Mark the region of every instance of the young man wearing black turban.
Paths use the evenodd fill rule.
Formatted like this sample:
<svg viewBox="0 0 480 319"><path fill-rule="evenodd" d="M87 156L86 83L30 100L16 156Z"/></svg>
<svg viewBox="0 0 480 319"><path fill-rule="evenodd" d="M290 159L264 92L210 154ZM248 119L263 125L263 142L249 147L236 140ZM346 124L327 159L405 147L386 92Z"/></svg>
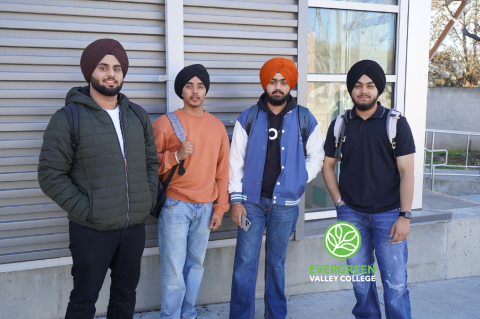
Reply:
<svg viewBox="0 0 480 319"><path fill-rule="evenodd" d="M356 226L361 235L361 246L356 254L347 259L347 264L360 267L374 265L374 250L379 265L384 292L385 313L387 318L410 319L411 315L406 266L408 253L407 238L409 231L414 182L414 161L415 145L409 125L404 117L395 120L397 127L396 144L391 144L387 134L387 122L388 110L377 100L386 87L386 78L383 70L377 62L364 60L353 65L347 76L347 87L355 106L347 115L348 122L345 126L345 140L341 149L340 181L338 186L335 170L336 140L334 134L335 121L330 125L325 142L325 157L323 175L328 189L336 205L338 221L348 222ZM372 274L356 273L351 276L357 302L352 312L356 318L382 318L375 281L371 281ZM364 277L370 277L367 282Z"/></svg>
<svg viewBox="0 0 480 319"><path fill-rule="evenodd" d="M194 306L204 270L203 265L211 229L215 231L221 226L224 213L229 210L228 195L228 174L229 142L226 129L222 122L203 109L203 103L210 86L209 74L203 65L195 64L186 67L180 71L175 80L175 92L184 103L184 107L174 112L185 132L186 141L180 142L168 117L164 115L154 121L153 126L160 164L158 175L165 182L173 168L182 161L185 172L180 176L176 170L166 192L167 199L159 217L158 228L159 249L161 260L161 307L160 318L195 318L197 314Z"/></svg>
<svg viewBox="0 0 480 319"><path fill-rule="evenodd" d="M78 124L79 142L74 151L71 134L76 131L70 127L65 108L59 110L53 115L45 132L38 169L39 184L43 192L68 212L70 246L73 262L73 286L65 318L93 318L96 312L95 305L107 271L111 269L110 298L106 318L132 318L136 300L136 289L140 275L140 265L145 243L145 223L152 207L156 203L158 176L158 160L152 128L146 111L138 106L139 117L134 111L128 98L120 92L129 67L127 53L118 41L111 39L100 39L87 46L81 57L81 69L88 86L72 88L67 95L65 105L74 105L78 112ZM139 115L147 126L145 130Z"/></svg>

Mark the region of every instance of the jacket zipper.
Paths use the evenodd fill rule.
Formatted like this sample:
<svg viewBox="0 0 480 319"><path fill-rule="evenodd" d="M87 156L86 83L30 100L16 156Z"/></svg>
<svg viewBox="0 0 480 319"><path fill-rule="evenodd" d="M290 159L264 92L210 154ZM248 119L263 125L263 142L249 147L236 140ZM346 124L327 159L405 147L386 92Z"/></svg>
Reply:
<svg viewBox="0 0 480 319"><path fill-rule="evenodd" d="M127 152L125 140L124 130L122 118L122 110L120 106L121 105L118 105L119 109L119 118L122 136L123 142L124 156L123 154L124 162L125 177L126 183L126 187L127 207L127 211L126 218L127 216L126 227L124 228L128 228L129 222L129 215L130 207L129 196L129 192L128 171L129 173L128 165L126 157Z"/></svg>
<svg viewBox="0 0 480 319"><path fill-rule="evenodd" d="M126 215L127 219L125 228L128 228L129 222L129 213L130 209L129 194L128 171L129 173L128 165L126 157L127 152L126 151L126 147L124 131L122 117L122 111L121 107L118 103L117 106L119 109L119 118L122 137L123 140L124 152L125 155L122 154L123 159L124 163L124 166L126 185L127 209L127 213ZM115 131L115 127L113 122L111 118L110 120L111 120ZM119 141L120 152L121 150L121 146Z"/></svg>

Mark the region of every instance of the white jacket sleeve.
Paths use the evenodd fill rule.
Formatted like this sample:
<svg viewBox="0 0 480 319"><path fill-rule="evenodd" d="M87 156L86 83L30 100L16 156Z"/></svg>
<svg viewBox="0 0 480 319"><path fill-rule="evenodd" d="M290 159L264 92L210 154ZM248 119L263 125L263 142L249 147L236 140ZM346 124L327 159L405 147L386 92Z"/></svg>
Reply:
<svg viewBox="0 0 480 319"><path fill-rule="evenodd" d="M248 137L247 133L238 121L236 121L233 134L230 153L229 162L229 184L228 189L231 196L231 202L241 201L241 195L242 191L245 159L246 145L247 145Z"/></svg>
<svg viewBox="0 0 480 319"><path fill-rule="evenodd" d="M306 167L308 175L308 179L307 183L313 180L321 170L323 166L324 156L323 139L322 134L320 130L320 125L317 124L314 130L310 135L307 142L306 148L307 150Z"/></svg>

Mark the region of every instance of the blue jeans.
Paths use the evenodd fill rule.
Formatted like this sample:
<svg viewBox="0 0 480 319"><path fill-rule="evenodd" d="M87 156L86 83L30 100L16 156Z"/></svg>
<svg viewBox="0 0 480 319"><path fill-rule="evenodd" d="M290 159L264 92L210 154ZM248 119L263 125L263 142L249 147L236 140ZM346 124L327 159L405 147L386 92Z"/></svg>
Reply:
<svg viewBox="0 0 480 319"><path fill-rule="evenodd" d="M158 228L159 249L161 261L161 307L160 318L172 318L176 319L195 318L197 314L194 306L204 271L203 264L205 257L210 231L209 225L211 220L213 203L199 204L180 201L168 197L159 217Z"/></svg>
<svg viewBox="0 0 480 319"><path fill-rule="evenodd" d="M272 199L262 197L259 204L244 203L247 213L247 218L252 222L248 233L239 227L238 231L233 273L229 319L244 318L253 318L255 313L255 291L261 245L263 233L266 227L265 264L265 316L269 319L285 318L287 314L287 306L285 294L285 263L289 239L294 231L299 212L297 206L286 206L272 205Z"/></svg>
<svg viewBox="0 0 480 319"><path fill-rule="evenodd" d="M397 243L390 243L389 237L392 226L399 217L399 209L377 214L367 214L356 211L350 208L345 204L337 207L337 220L348 222L356 226L361 234L361 247L353 257L347 259L347 265L374 265L374 251L377 258L384 291L385 312L387 319L411 319L409 292L407 285L407 270L406 266L408 257L407 240ZM352 281L357 302L352 312L356 319L366 319L381 318L381 311L375 282L361 281ZM356 278L362 274L355 274Z"/></svg>

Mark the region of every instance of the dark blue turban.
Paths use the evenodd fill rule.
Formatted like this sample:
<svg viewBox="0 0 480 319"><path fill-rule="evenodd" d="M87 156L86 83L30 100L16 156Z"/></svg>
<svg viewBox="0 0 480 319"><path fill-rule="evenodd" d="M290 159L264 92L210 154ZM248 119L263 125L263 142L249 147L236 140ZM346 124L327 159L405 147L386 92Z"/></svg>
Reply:
<svg viewBox="0 0 480 319"><path fill-rule="evenodd" d="M347 87L348 91L351 95L354 88L356 84L363 75L368 76L372 80L376 87L380 96L383 92L386 85L386 77L384 71L380 65L376 62L371 60L363 60L354 64L350 69L347 75Z"/></svg>
<svg viewBox="0 0 480 319"><path fill-rule="evenodd" d="M195 77L199 78L203 84L204 84L207 94L210 86L210 79L209 74L204 66L200 64L193 64L182 69L178 74L175 79L174 88L177 95L182 99L183 99L182 95L182 91L184 87L191 79Z"/></svg>

